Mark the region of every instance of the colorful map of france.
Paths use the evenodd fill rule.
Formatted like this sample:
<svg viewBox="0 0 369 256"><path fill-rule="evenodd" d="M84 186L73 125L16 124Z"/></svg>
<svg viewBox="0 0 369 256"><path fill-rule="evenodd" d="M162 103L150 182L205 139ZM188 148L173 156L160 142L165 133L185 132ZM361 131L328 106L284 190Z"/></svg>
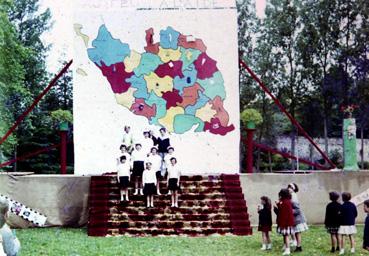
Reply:
<svg viewBox="0 0 369 256"><path fill-rule="evenodd" d="M201 39L197 39L184 35L170 27L160 31L160 42L153 42L154 30L151 28L146 31L146 41L145 52L141 53L130 48L129 44L114 38L105 25L100 25L97 38L92 41L92 48L87 49L89 59L95 63L109 83L114 94L117 103L128 109L136 115L147 117L149 124L165 127L168 131L178 134L182 134L194 129L195 132L208 132L223 136L235 129L234 125L229 123L229 115L223 106L226 95L223 77L217 66L217 62L206 54L207 47Z"/></svg>

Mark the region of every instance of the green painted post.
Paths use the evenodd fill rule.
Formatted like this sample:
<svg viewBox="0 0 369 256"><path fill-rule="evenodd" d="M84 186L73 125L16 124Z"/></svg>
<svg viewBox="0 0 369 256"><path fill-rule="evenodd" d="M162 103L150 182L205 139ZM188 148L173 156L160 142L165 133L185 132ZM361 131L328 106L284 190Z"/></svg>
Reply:
<svg viewBox="0 0 369 256"><path fill-rule="evenodd" d="M355 119L353 118L346 118L348 119L344 119L344 124L343 122L344 128L343 127L344 137L344 170L347 171L358 171L359 169L358 165L357 164L357 158L356 137L356 126Z"/></svg>

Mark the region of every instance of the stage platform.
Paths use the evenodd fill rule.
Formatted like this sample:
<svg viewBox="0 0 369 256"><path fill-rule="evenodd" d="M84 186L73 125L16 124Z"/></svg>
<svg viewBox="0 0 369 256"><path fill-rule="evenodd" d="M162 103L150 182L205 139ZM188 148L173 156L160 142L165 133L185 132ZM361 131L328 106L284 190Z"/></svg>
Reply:
<svg viewBox="0 0 369 256"><path fill-rule="evenodd" d="M48 217L48 226L59 226L78 227L86 225L88 218L88 202L91 177L87 176L65 175L33 175L30 173L21 174L23 173L0 173L0 194L6 195L44 214ZM252 225L256 225L258 216L256 210L260 196L265 195L270 196L273 202L277 199L278 192L282 187L286 187L288 183L294 182L299 185L300 191L298 195L309 224L322 224L324 220L325 207L329 200L328 195L329 191L335 190L341 192L346 191L351 192L353 196L361 193L369 188L369 171L349 172L323 172L316 171L306 174L240 174L240 179L243 192L248 207L248 211ZM23 228L30 227L29 223L17 217L13 216L10 220L15 227ZM359 214L357 221L359 223L363 223L365 216L360 206L358 210Z"/></svg>

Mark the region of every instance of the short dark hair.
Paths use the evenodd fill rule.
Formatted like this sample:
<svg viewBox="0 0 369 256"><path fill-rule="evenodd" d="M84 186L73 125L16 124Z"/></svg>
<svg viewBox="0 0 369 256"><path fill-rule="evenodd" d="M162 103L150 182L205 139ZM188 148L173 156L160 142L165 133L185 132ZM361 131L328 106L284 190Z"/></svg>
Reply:
<svg viewBox="0 0 369 256"><path fill-rule="evenodd" d="M128 159L126 157L126 155L125 157L124 155L120 157L120 161Z"/></svg>
<svg viewBox="0 0 369 256"><path fill-rule="evenodd" d="M287 188L291 188L296 194L299 190L299 189L296 183L290 183Z"/></svg>
<svg viewBox="0 0 369 256"><path fill-rule="evenodd" d="M288 189L281 189L279 193L280 194L278 194L281 199L291 199L291 195Z"/></svg>
<svg viewBox="0 0 369 256"><path fill-rule="evenodd" d="M177 163L177 159L174 157L173 157L169 159L171 160L169 161L175 160Z"/></svg>
<svg viewBox="0 0 369 256"><path fill-rule="evenodd" d="M369 199L368 199L364 201L364 205L369 208Z"/></svg>
<svg viewBox="0 0 369 256"><path fill-rule="evenodd" d="M123 148L127 149L127 146L123 144L120 146L120 150Z"/></svg>
<svg viewBox="0 0 369 256"><path fill-rule="evenodd" d="M347 192L343 192L342 195L342 199L345 203L346 202L350 201L351 197L351 193Z"/></svg>
<svg viewBox="0 0 369 256"><path fill-rule="evenodd" d="M329 194L329 198L330 200L335 202L339 199L340 195L339 193L335 191L331 191Z"/></svg>
<svg viewBox="0 0 369 256"><path fill-rule="evenodd" d="M159 131L163 131L166 132L166 128L163 127L159 129Z"/></svg>

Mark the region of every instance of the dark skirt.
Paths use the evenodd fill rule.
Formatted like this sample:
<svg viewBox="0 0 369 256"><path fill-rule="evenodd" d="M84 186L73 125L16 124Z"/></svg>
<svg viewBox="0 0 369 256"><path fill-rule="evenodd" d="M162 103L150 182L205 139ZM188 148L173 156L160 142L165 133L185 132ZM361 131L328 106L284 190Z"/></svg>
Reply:
<svg viewBox="0 0 369 256"><path fill-rule="evenodd" d="M156 188L155 183L145 183L144 186L143 192L145 196L155 195L156 193Z"/></svg>
<svg viewBox="0 0 369 256"><path fill-rule="evenodd" d="M338 234L339 227L326 227L328 233L333 234Z"/></svg>
<svg viewBox="0 0 369 256"><path fill-rule="evenodd" d="M156 173L156 177L158 181L160 179L161 181L162 178L161 171L157 171Z"/></svg>
<svg viewBox="0 0 369 256"><path fill-rule="evenodd" d="M142 176L144 169L144 161L134 161L133 163L133 167L132 176L138 177L142 177Z"/></svg>
<svg viewBox="0 0 369 256"><path fill-rule="evenodd" d="M126 189L129 185L129 177L127 176L121 176L119 177L120 183L119 181L120 189Z"/></svg>
<svg viewBox="0 0 369 256"><path fill-rule="evenodd" d="M170 178L168 182L168 190L172 190L173 191L179 190L179 186L177 185L178 181L178 179L176 178Z"/></svg>
<svg viewBox="0 0 369 256"><path fill-rule="evenodd" d="M258 231L265 232L270 232L272 230L272 226L264 225L259 225L258 227Z"/></svg>

